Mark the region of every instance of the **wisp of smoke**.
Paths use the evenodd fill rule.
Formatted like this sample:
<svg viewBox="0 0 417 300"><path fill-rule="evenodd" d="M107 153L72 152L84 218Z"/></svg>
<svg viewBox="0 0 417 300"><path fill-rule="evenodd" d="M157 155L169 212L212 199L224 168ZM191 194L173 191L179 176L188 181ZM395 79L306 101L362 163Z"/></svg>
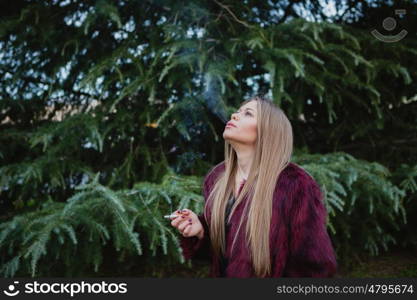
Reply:
<svg viewBox="0 0 417 300"><path fill-rule="evenodd" d="M223 123L227 123L227 114L224 105L223 101L221 100L220 85L218 79L208 74L206 74L204 78L205 89L203 95L204 100L205 100L208 107L213 113L221 119Z"/></svg>

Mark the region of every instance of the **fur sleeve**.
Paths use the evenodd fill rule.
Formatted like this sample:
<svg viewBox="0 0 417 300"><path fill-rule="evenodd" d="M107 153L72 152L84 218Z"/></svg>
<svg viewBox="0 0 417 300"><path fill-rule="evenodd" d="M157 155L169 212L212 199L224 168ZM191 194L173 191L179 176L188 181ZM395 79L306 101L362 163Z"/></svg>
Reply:
<svg viewBox="0 0 417 300"><path fill-rule="evenodd" d="M333 277L336 272L337 266L335 255L326 227L326 221L327 213L323 201L322 193L319 186L311 176L306 173L300 173L293 181L289 190L291 205L288 218L289 230L289 248L288 257L283 276L288 277Z"/></svg>

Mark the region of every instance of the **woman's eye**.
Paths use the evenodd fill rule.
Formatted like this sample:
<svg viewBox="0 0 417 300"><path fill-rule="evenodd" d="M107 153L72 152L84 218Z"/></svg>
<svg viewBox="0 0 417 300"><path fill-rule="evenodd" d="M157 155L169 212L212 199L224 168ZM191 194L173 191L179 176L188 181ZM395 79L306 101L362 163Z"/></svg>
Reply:
<svg viewBox="0 0 417 300"><path fill-rule="evenodd" d="M245 114L246 115L252 116L252 114L248 111L246 111ZM239 109L238 111L235 111L235 114L239 114L240 113Z"/></svg>

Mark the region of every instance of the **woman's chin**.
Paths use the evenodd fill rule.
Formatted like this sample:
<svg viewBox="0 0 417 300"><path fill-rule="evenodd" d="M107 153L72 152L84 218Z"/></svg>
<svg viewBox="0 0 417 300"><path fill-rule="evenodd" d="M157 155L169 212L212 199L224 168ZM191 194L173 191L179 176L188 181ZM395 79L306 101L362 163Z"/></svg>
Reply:
<svg viewBox="0 0 417 300"><path fill-rule="evenodd" d="M227 131L226 129L223 133L223 137L226 141L227 140L231 138L231 136Z"/></svg>
<svg viewBox="0 0 417 300"><path fill-rule="evenodd" d="M229 134L223 134L223 138L224 140L229 142L230 143L237 142L236 137L233 136Z"/></svg>

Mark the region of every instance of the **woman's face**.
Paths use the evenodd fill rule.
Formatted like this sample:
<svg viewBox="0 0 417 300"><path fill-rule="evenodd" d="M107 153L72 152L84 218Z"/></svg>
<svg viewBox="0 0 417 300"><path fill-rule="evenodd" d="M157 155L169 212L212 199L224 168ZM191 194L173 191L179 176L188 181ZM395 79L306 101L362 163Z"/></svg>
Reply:
<svg viewBox="0 0 417 300"><path fill-rule="evenodd" d="M238 109L238 111L232 114L231 119L226 125L225 129L223 133L223 138L231 143L255 144L257 136L257 106L256 101L253 100L245 104Z"/></svg>

